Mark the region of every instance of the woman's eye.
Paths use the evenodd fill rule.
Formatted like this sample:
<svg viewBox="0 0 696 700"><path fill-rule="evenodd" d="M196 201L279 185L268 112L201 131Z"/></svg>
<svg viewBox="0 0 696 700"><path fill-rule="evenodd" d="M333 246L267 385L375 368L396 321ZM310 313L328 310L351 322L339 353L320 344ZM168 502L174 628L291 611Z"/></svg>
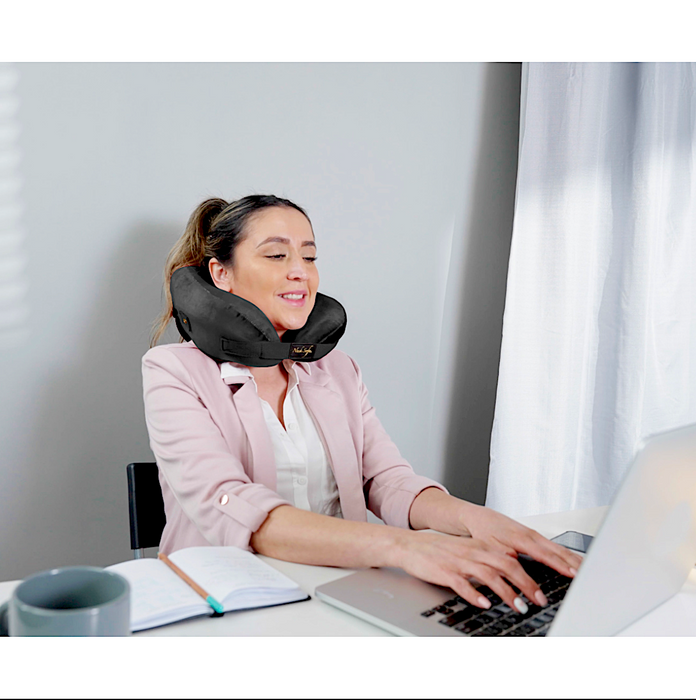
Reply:
<svg viewBox="0 0 696 700"><path fill-rule="evenodd" d="M269 255L265 256L266 258L271 259L281 259L286 257L286 255L284 254L276 254L274 255ZM312 257L304 257L304 260L311 263L315 262L317 258L316 256Z"/></svg>

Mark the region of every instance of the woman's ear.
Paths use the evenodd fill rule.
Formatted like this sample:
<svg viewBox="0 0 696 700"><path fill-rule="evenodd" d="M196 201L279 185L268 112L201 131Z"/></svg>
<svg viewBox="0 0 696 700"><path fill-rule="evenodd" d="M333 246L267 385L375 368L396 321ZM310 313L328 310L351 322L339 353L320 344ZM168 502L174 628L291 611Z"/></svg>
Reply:
<svg viewBox="0 0 696 700"><path fill-rule="evenodd" d="M232 292L232 274L215 258L211 258L208 265L210 276L215 286L225 291Z"/></svg>

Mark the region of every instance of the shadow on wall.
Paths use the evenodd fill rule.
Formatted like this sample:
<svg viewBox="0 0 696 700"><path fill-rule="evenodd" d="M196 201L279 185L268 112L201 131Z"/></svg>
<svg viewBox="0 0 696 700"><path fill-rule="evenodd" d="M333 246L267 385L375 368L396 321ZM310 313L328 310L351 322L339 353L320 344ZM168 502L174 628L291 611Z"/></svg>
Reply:
<svg viewBox="0 0 696 700"><path fill-rule="evenodd" d="M153 461L144 420L140 362L149 345L149 327L159 314L164 260L180 231L173 226L143 224L135 227L125 238L104 279L100 281L87 333L76 344L81 350L69 369L51 379L41 395L42 406L37 410L37 430L27 468L33 482L19 495L12 520L21 535L14 539L23 550L7 560L22 561L26 571L3 572L8 576L22 577L38 569L77 564L106 565L131 558L125 466L130 461ZM168 330L161 342L175 342L179 335Z"/></svg>
<svg viewBox="0 0 696 700"><path fill-rule="evenodd" d="M481 128L475 165L471 213L464 232L467 242L459 297L460 301L455 354L454 386L449 413L445 453L444 484L454 495L479 504L485 501L502 335L502 325L512 230L518 154L521 64L488 64L485 75Z"/></svg>

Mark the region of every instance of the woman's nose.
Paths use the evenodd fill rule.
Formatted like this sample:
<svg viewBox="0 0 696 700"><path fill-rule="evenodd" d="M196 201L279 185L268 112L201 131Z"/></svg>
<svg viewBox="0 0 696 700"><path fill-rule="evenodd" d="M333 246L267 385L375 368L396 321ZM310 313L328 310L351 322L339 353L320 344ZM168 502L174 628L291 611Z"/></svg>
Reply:
<svg viewBox="0 0 696 700"><path fill-rule="evenodd" d="M308 279L308 275L306 271L300 267L292 267L288 273L288 278L291 279L305 280Z"/></svg>
<svg viewBox="0 0 696 700"><path fill-rule="evenodd" d="M302 264L302 258L293 257L290 261L288 273L288 278L293 279L299 279L304 280L308 279L308 275L307 271Z"/></svg>

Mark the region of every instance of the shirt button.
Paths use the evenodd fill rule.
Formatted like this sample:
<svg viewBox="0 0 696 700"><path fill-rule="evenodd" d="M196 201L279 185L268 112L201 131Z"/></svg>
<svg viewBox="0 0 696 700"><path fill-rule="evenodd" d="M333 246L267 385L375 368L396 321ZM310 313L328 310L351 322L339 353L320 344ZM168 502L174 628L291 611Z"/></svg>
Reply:
<svg viewBox="0 0 696 700"><path fill-rule="evenodd" d="M303 477L298 477L297 482L299 485L303 485L307 484L307 478Z"/></svg>
<svg viewBox="0 0 696 700"><path fill-rule="evenodd" d="M219 501L220 505L226 505L229 501L229 497L227 494L223 494L220 498Z"/></svg>

